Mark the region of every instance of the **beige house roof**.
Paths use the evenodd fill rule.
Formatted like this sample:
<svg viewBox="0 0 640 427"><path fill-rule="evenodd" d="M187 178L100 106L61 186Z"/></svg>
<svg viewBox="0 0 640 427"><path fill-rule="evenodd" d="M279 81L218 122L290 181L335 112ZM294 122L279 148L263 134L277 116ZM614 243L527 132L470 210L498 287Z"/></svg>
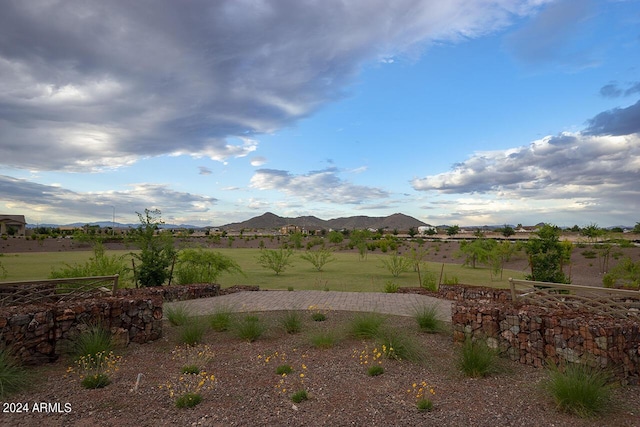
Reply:
<svg viewBox="0 0 640 427"><path fill-rule="evenodd" d="M24 215L6 215L0 214L0 222L3 222L9 224L22 225L26 225L26 221Z"/></svg>

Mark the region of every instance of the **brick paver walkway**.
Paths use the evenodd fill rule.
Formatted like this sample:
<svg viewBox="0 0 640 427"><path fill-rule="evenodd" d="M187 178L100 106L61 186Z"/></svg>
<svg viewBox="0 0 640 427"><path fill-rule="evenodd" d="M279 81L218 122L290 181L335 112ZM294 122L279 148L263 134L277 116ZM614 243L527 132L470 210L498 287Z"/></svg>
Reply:
<svg viewBox="0 0 640 427"><path fill-rule="evenodd" d="M434 305L438 307L441 320L451 322L451 301L415 294L359 292L319 291L277 291L245 291L217 297L197 299L179 302L165 303L166 308L181 304L185 305L194 314L204 315L212 313L220 307L237 312L245 312L283 310L307 310L311 306L329 310L352 311L363 311L405 316L412 316L417 308Z"/></svg>

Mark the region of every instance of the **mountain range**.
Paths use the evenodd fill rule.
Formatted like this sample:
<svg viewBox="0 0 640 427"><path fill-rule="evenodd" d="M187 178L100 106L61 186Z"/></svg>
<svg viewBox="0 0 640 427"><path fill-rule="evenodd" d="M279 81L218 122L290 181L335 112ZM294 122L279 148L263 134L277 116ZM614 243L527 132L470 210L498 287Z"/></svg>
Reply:
<svg viewBox="0 0 640 427"><path fill-rule="evenodd" d="M370 228L375 229L402 230L406 231L413 227L429 225L408 215L397 213L384 217L378 217L360 216L344 217L327 220L323 220L314 216L288 217L282 217L268 212L264 214L242 222L228 224L219 228L226 230L253 229L277 229L289 225L293 225L307 230L324 229L332 229L336 230L345 229L363 229Z"/></svg>

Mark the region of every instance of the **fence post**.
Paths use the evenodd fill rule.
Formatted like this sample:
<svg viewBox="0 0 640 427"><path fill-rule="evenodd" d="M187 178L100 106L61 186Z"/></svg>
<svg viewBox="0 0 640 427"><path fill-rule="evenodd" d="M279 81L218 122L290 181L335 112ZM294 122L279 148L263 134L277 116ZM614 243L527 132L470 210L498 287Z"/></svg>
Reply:
<svg viewBox="0 0 640 427"><path fill-rule="evenodd" d="M116 274L113 279L112 294L112 296L115 296L118 288L119 275L117 274Z"/></svg>
<svg viewBox="0 0 640 427"><path fill-rule="evenodd" d="M513 278L510 277L509 280L511 292L512 299L512 303L516 303L517 298L515 288L515 283L513 282Z"/></svg>

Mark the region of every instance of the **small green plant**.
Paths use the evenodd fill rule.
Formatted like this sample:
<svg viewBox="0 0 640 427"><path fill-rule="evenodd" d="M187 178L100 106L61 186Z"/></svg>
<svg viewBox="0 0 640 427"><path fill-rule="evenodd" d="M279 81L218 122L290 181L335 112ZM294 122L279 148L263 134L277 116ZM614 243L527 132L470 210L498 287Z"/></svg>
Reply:
<svg viewBox="0 0 640 427"><path fill-rule="evenodd" d="M294 287L292 286L288 286L287 289L287 291L292 292L290 291L294 291Z"/></svg>
<svg viewBox="0 0 640 427"><path fill-rule="evenodd" d="M308 394L306 390L302 389L292 394L291 399L294 403L300 403L304 401L308 400Z"/></svg>
<svg viewBox="0 0 640 427"><path fill-rule="evenodd" d="M208 317L209 325L214 331L221 332L228 330L231 323L232 317L232 311L227 307L219 307Z"/></svg>
<svg viewBox="0 0 640 427"><path fill-rule="evenodd" d="M384 291L386 293L397 293L399 287L398 284L395 283L391 281L387 281L385 284Z"/></svg>
<svg viewBox="0 0 640 427"><path fill-rule="evenodd" d="M407 393L412 395L416 401L416 406L419 412L427 412L433 410L433 403L430 398L426 397L430 395L435 396L435 391L433 387L429 387L425 380L420 383L413 383L411 387L407 391Z"/></svg>
<svg viewBox="0 0 640 427"><path fill-rule="evenodd" d="M423 274L421 286L426 289L435 292L437 292L439 288L438 281L438 279L435 273L427 270L423 272Z"/></svg>
<svg viewBox="0 0 640 427"><path fill-rule="evenodd" d="M29 383L29 378L25 369L19 364L18 364L6 348L5 350L0 350L0 398L4 398L25 388Z"/></svg>
<svg viewBox="0 0 640 427"><path fill-rule="evenodd" d="M184 304L179 304L175 305L170 305L165 308L166 317L172 326L181 326L185 324L191 316L190 312Z"/></svg>
<svg viewBox="0 0 640 427"><path fill-rule="evenodd" d="M374 366L370 366L367 370L367 375L370 376L378 376L383 374L384 372L384 367L379 365L372 365Z"/></svg>
<svg viewBox="0 0 640 427"><path fill-rule="evenodd" d="M611 393L610 373L606 370L592 367L588 365L572 363L567 365L563 371L554 364L550 365L548 378L544 386L555 402L559 410L577 415L583 418L592 417L605 411L609 405Z"/></svg>
<svg viewBox="0 0 640 427"><path fill-rule="evenodd" d="M179 336L180 342L188 345L193 346L198 344L202 342L206 327L205 323L198 318L191 317L182 325L179 332Z"/></svg>
<svg viewBox="0 0 640 427"><path fill-rule="evenodd" d="M309 339L312 345L316 348L324 349L328 349L334 347L336 343L337 339L336 335L330 331L322 331L312 334Z"/></svg>
<svg viewBox="0 0 640 427"><path fill-rule="evenodd" d="M185 393L177 398L175 404L176 402L176 407L181 409L184 408L191 408L197 405L202 402L202 397L200 394L192 393Z"/></svg>
<svg viewBox="0 0 640 427"><path fill-rule="evenodd" d="M166 389L170 397L175 400L176 407L181 408L191 408L202 402L202 392L212 389L215 383L215 376L203 370L196 374L182 374L176 379L169 380L164 384L159 386L160 389Z"/></svg>
<svg viewBox="0 0 640 427"><path fill-rule="evenodd" d="M311 263L317 271L321 272L326 264L336 259L332 254L330 250L323 248L316 250L309 250L304 254L299 257Z"/></svg>
<svg viewBox="0 0 640 427"><path fill-rule="evenodd" d="M380 330L381 326L385 322L385 317L375 312L362 312L354 315L350 322L349 327L350 332L353 337L364 339L373 338L377 336Z"/></svg>
<svg viewBox="0 0 640 427"><path fill-rule="evenodd" d="M88 354L83 356L78 357L75 363L75 367L69 367L66 373L76 373L80 379L81 384L84 388L93 389L105 387L110 383L110 375L119 370L118 365L122 358L113 354L113 352L99 352L93 355Z"/></svg>
<svg viewBox="0 0 640 427"><path fill-rule="evenodd" d="M324 321L328 318L326 314L328 310L327 308L323 308L315 305L311 305L307 308L312 312L311 316L313 321L320 322Z"/></svg>
<svg viewBox="0 0 640 427"><path fill-rule="evenodd" d="M459 284L459 280L457 276L453 276L450 278L445 274L443 281L444 284L447 285L457 285Z"/></svg>
<svg viewBox="0 0 640 427"><path fill-rule="evenodd" d="M214 353L208 345L197 345L195 346L189 345L177 346L172 352L172 360L177 361L181 367L180 369L183 374L199 374L204 369L205 365L213 359Z"/></svg>
<svg viewBox="0 0 640 427"><path fill-rule="evenodd" d="M429 306L424 306L416 309L414 316L415 320L416 320L421 331L429 333L435 333L442 332L445 328L444 322L438 317L438 309L436 305L431 305Z"/></svg>
<svg viewBox="0 0 640 427"><path fill-rule="evenodd" d="M293 368L292 366L287 364L283 364L278 366L275 371L277 375L287 374L287 375L293 372Z"/></svg>
<svg viewBox="0 0 640 427"><path fill-rule="evenodd" d="M301 331L302 327L302 320L300 315L298 311L290 311L285 314L285 316L281 319L281 323L283 327L288 334L295 334Z"/></svg>
<svg viewBox="0 0 640 427"><path fill-rule="evenodd" d="M266 329L265 325L263 324L257 316L253 315L248 315L243 319L239 320L234 326L235 334L240 338L249 342L253 342L262 336Z"/></svg>
<svg viewBox="0 0 640 427"><path fill-rule="evenodd" d="M497 353L492 349L483 341L474 341L468 337L463 344L459 362L459 367L466 376L471 377L483 377L494 371L496 367L497 357Z"/></svg>

